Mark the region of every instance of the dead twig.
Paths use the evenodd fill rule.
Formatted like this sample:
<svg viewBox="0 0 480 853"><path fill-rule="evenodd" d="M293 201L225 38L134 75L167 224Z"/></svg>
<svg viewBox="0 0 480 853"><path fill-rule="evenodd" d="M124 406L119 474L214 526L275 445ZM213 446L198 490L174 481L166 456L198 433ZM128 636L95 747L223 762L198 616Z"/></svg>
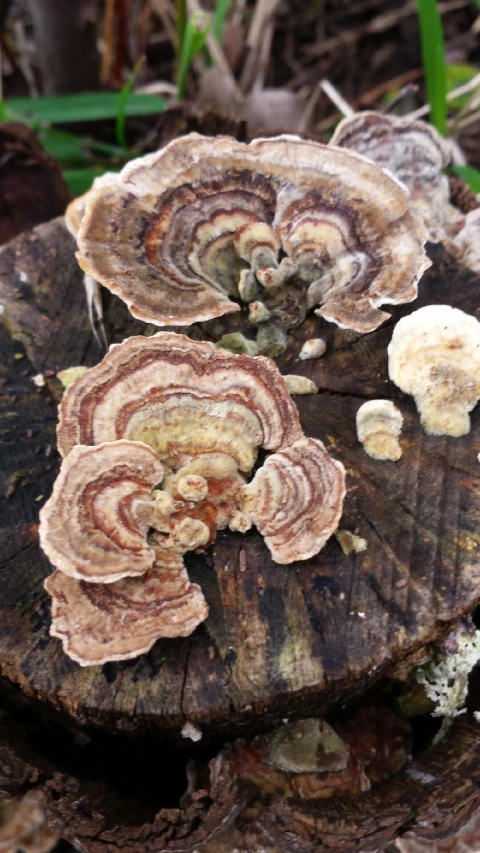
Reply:
<svg viewBox="0 0 480 853"><path fill-rule="evenodd" d="M357 42L366 35L377 35L391 29L407 18L417 14L417 7L416 2L410 2L403 8L380 14L367 23L354 29L348 30L336 36L326 39L323 43L310 46L304 51L308 55L313 55L316 60L321 56L334 51L339 47L351 45ZM440 13L442 16L454 11L467 7L469 4L468 0L446 0L438 4Z"/></svg>
<svg viewBox="0 0 480 853"><path fill-rule="evenodd" d="M212 32L210 30L206 39L206 44L211 57L217 67L228 80L228 85L238 102L241 103L244 98L243 93L238 85L229 65L224 53ZM189 13L200 13L205 14L205 11L197 0L188 0Z"/></svg>
<svg viewBox="0 0 480 853"><path fill-rule="evenodd" d="M173 4L170 4L164 0L151 0L152 9L156 16L160 19L169 38L176 51L178 45L178 41L175 24L173 17Z"/></svg>
<svg viewBox="0 0 480 853"><path fill-rule="evenodd" d="M251 88L253 83L257 77L257 71L262 45L262 41L268 21L274 17L277 8L279 4L280 0L259 0L256 4L249 31L247 38L247 44L248 52L240 79L240 87L243 93L247 93Z"/></svg>
<svg viewBox="0 0 480 853"><path fill-rule="evenodd" d="M346 101L334 86L326 79L325 79L320 82L320 87L327 96L337 108L345 117L353 115L355 111Z"/></svg>
<svg viewBox="0 0 480 853"><path fill-rule="evenodd" d="M451 101L461 96L469 93L480 87L480 72L470 81L456 88L447 94L447 101ZM408 114L408 118L415 119L420 118L426 115L430 112L430 104L425 104L424 106Z"/></svg>

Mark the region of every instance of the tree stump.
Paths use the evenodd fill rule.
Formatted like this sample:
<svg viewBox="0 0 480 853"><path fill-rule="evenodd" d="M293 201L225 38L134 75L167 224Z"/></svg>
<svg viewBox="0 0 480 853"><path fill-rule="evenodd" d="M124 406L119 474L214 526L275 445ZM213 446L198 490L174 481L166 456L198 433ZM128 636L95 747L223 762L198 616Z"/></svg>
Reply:
<svg viewBox="0 0 480 853"><path fill-rule="evenodd" d="M347 470L347 495L340 527L364 538L366 550L345 554L334 536L315 558L288 566L276 566L256 530L243 535L224 531L202 555L186 555L190 577L201 585L211 610L207 621L188 639L162 640L136 660L82 668L63 653L59 640L49 637L50 607L42 582L52 569L38 545L38 511L50 494L60 461L55 449L56 405L63 391L56 372L71 366L96 364L103 354L90 329L81 276L74 255L74 242L59 219L20 237L0 251L1 356L0 439L2 489L0 543L0 671L6 703L28 716L37 757L20 779L43 779L48 810L63 835L93 853L109 850L189 850L202 845L213 831L234 819L242 799L229 782L219 783L217 800L174 819L160 812L152 768L156 760L177 762L183 769L164 779L162 790L181 788L185 761L195 748L180 735L186 721L196 725L203 735L197 750L210 758L224 741L257 734L290 718L326 714L343 702L356 700L402 663L422 658L428 646L480 603L480 405L472 414L472 433L458 440L425 435L413 401L388 381L386 349L397 319L426 304L448 303L479 317L478 277L457 265L441 246L430 247L434 264L421 281L419 299L392 312L392 320L364 337L312 316L290 335L288 351L276 361L282 373L300 373L314 380L320 393L296 398L305 435L321 439ZM433 746L384 786L359 796L313 804L272 803L261 819L264 842L283 850L377 850L409 827L437 836L455 831L479 805L480 730L474 719L461 717L438 747ZM405 419L401 440L403 454L399 462L378 462L368 457L356 438L355 415L362 401L383 397L395 400ZM132 319L118 299L104 292L108 342L156 330ZM70 758L61 761L50 741L38 746L38 719L61 732ZM324 358L305 362L297 359L304 340L322 336L328 346ZM127 793L114 788L139 760L151 775ZM248 330L244 314L222 321L223 331ZM89 744L81 761L77 747L83 737ZM209 334L197 326L188 332L197 337Z"/></svg>

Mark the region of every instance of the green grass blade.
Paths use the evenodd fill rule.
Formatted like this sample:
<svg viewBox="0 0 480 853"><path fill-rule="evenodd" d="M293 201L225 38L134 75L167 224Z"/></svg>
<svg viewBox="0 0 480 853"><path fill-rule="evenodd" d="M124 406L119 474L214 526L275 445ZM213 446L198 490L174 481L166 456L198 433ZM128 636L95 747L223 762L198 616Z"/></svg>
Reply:
<svg viewBox="0 0 480 853"><path fill-rule="evenodd" d="M122 149L126 150L128 146L127 144L125 127L126 123L126 115L127 105L137 76L143 63L143 59L140 59L135 65L127 81L120 92L117 117L116 118L116 139L118 144Z"/></svg>
<svg viewBox="0 0 480 853"><path fill-rule="evenodd" d="M480 193L480 171L470 166L455 166L450 168L450 171L462 178L470 187L475 193Z"/></svg>
<svg viewBox="0 0 480 853"><path fill-rule="evenodd" d="M117 119L119 112L123 92L105 92L85 93L34 98L15 98L7 100L5 104L7 110L12 112L23 122L36 125L47 124L57 124L95 121L109 119ZM162 112L166 105L166 100L152 95L131 93L125 105L125 116L156 114Z"/></svg>
<svg viewBox="0 0 480 853"><path fill-rule="evenodd" d="M437 6L436 0L417 0L424 72L427 95L430 106L430 119L439 132L445 135L446 131L447 105L446 97L447 89L442 22Z"/></svg>
<svg viewBox="0 0 480 853"><path fill-rule="evenodd" d="M46 150L61 166L76 167L80 167L88 163L90 159L87 148L82 138L72 134L53 128L46 128L39 131L38 136L40 141Z"/></svg>
<svg viewBox="0 0 480 853"><path fill-rule="evenodd" d="M221 46L223 42L223 36L224 24L230 10L232 4L232 0L216 0L215 9L213 14L212 29L214 35L217 42Z"/></svg>
<svg viewBox="0 0 480 853"><path fill-rule="evenodd" d="M203 49L209 29L210 21L209 16L203 13L194 13L189 19L186 26L182 47L178 72L177 89L177 96L179 100L184 99L188 74L192 62L197 53Z"/></svg>
<svg viewBox="0 0 480 853"><path fill-rule="evenodd" d="M176 18L177 49L177 78L180 65L180 60L182 52L184 41L188 15L187 6L187 0L175 0Z"/></svg>
<svg viewBox="0 0 480 853"><path fill-rule="evenodd" d="M124 149L118 146L77 135L55 128L48 127L39 129L38 136L40 141L49 154L54 157L59 164L66 168L73 168L85 166L91 164L93 154L100 154L123 163L126 159Z"/></svg>

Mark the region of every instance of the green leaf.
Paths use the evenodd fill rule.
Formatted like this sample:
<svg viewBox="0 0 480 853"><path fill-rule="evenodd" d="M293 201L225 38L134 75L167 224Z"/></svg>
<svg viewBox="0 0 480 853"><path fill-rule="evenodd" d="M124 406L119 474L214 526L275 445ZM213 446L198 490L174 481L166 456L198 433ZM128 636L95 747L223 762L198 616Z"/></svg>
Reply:
<svg viewBox="0 0 480 853"><path fill-rule="evenodd" d="M470 187L475 193L480 193L480 171L470 166L455 166L450 168L450 171L462 178Z"/></svg>
<svg viewBox="0 0 480 853"><path fill-rule="evenodd" d="M78 136L56 128L47 127L38 129L38 138L50 155L54 157L61 166L73 168L90 165L95 153L102 154L109 158L114 158L120 165L130 158L123 149L118 146L102 142L86 137Z"/></svg>
<svg viewBox="0 0 480 853"><path fill-rule="evenodd" d="M419 19L424 72L427 95L430 106L430 119L440 133L446 135L447 102L446 98L447 90L443 32L441 18L437 6L436 0L417 0L417 4Z"/></svg>
<svg viewBox="0 0 480 853"><path fill-rule="evenodd" d="M33 124L57 124L94 121L117 118L123 92L96 92L48 97L28 98L15 98L5 101L6 108L26 123ZM157 114L164 110L166 103L165 99L151 95L131 93L125 105L125 116Z"/></svg>
<svg viewBox="0 0 480 853"><path fill-rule="evenodd" d="M446 66L446 71L447 89L449 93L458 87L470 82L478 73L480 69L472 65L459 63ZM473 93L471 92L462 96L449 100L449 106L455 109L461 109L469 103Z"/></svg>
<svg viewBox="0 0 480 853"><path fill-rule="evenodd" d="M85 148L84 142L82 138L66 132L52 128L47 128L40 131L38 135L40 141L46 150L60 165L73 167L80 166L88 162L90 157Z"/></svg>
<svg viewBox="0 0 480 853"><path fill-rule="evenodd" d="M184 99L188 73L192 62L195 56L204 46L209 29L210 21L210 17L204 13L194 13L189 17L186 27L182 47L178 71L177 90L177 96L179 100Z"/></svg>
<svg viewBox="0 0 480 853"><path fill-rule="evenodd" d="M103 168L87 168L83 169L68 169L63 171L63 176L69 188L74 195L80 195L88 191L92 185L94 179L99 176L103 175L107 170ZM110 169L108 171L116 171Z"/></svg>

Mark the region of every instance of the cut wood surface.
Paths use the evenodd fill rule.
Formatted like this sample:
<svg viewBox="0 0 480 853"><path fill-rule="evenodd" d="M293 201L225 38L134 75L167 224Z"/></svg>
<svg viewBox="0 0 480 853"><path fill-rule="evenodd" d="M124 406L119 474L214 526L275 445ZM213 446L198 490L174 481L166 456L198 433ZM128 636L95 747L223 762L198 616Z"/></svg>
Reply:
<svg viewBox="0 0 480 853"><path fill-rule="evenodd" d="M316 558L289 566L276 566L258 533L220 533L211 549L186 561L193 580L200 583L210 606L209 619L189 638L157 642L150 653L132 661L83 669L64 654L60 642L49 637L50 607L42 582L52 569L38 545L38 511L50 494L60 461L55 449L56 404L62 392L56 373L69 366L95 364L103 355L90 330L81 275L74 257L74 242L59 219L19 237L0 252L1 354L0 445L2 481L0 547L0 674L21 687L24 694L39 699L74 719L110 729L155 732L177 737L186 720L197 723L204 733L229 738L251 727L273 724L288 715L320 711L337 698L350 694L435 638L463 614L470 613L480 600L480 405L472 414L472 433L458 440L424 435L413 401L388 381L386 349L396 320L426 303L449 303L479 317L479 278L457 266L441 247L432 248L434 265L421 282L419 300L391 313L393 318L367 337L346 331L313 317L291 335L288 353L277 361L283 373L300 373L314 379L320 393L296 398L305 434L322 439L333 455L344 463L347 471L347 495L340 527L366 539L366 551L345 555L334 536ZM401 440L403 455L399 462L378 462L368 457L356 439L355 414L362 401L382 397L394 400L406 418ZM112 342L153 329L131 319L121 303L104 292L107 337ZM297 359L302 343L310 337L324 337L328 348L324 358L305 362ZM242 318L221 322L226 332L246 321ZM32 378L42 373L46 387L38 388Z"/></svg>

